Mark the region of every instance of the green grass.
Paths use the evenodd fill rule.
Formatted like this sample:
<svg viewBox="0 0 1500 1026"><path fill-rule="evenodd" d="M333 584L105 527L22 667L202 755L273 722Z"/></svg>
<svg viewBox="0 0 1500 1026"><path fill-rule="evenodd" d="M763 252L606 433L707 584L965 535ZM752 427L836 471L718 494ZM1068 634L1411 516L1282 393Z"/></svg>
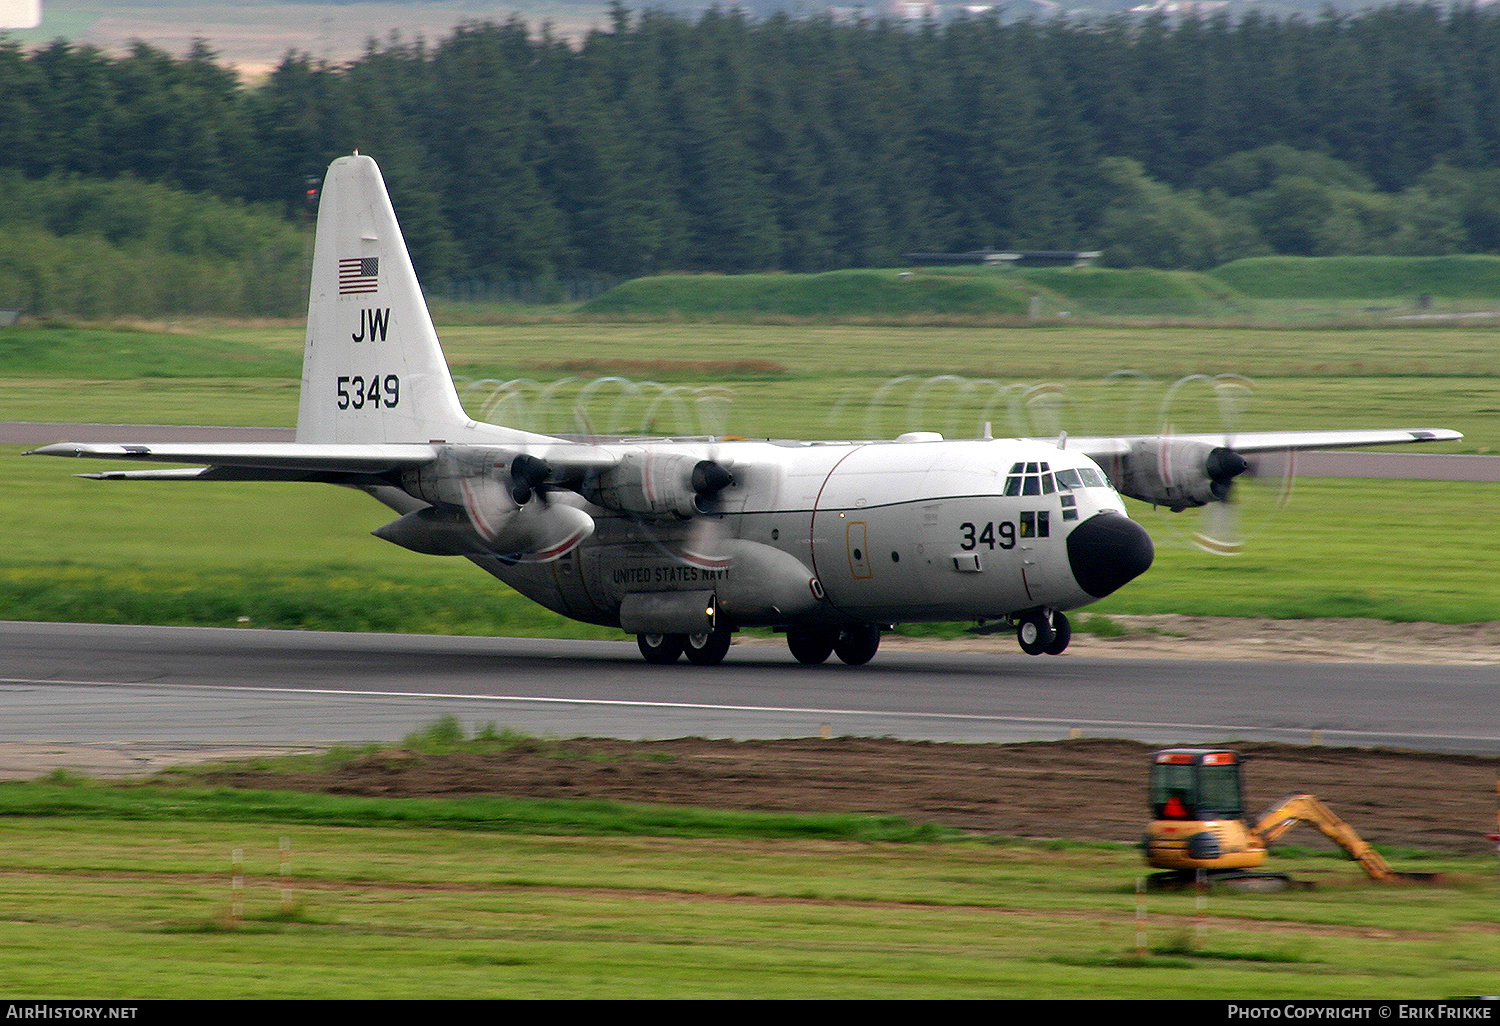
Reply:
<svg viewBox="0 0 1500 1026"><path fill-rule="evenodd" d="M848 814L772 814L622 803L602 800L520 799L498 797L432 798L373 798L334 794L196 786L177 782L162 785L94 786L71 781L64 783L0 783L0 817L58 817L159 822L269 823L367 827L416 825L425 828L527 834L616 835L755 838L813 838L907 842L937 840L955 833L933 825L915 825L897 817ZM389 759L397 768L409 758L401 751L371 757Z"/></svg>
<svg viewBox="0 0 1500 1026"><path fill-rule="evenodd" d="M1123 269L1085 267L1077 268L1018 268L1007 273L1040 289L1041 304L1037 313L1047 316L1092 317L1106 318L1143 316L1206 319L1247 316L1253 308L1246 298L1214 277L1204 273L1140 268Z"/></svg>
<svg viewBox="0 0 1500 1026"><path fill-rule="evenodd" d="M1138 853L1126 844L1054 845L976 840L920 843L804 837L686 837L480 832L425 825L337 827L263 819L226 822L89 817L0 816L0 987L11 1000L107 996L114 1000L209 998L655 997L660 998L1139 998L1415 999L1490 992L1500 944L1491 928L1495 898L1491 859L1430 859L1419 868L1444 871L1457 882L1444 888L1377 887L1344 862L1289 857L1277 867L1320 884L1313 892L1212 896L1201 941L1192 894L1148 896L1145 958L1136 955ZM243 852L240 917L232 916L232 851ZM289 893L283 895L281 839L290 845Z"/></svg>
<svg viewBox="0 0 1500 1026"><path fill-rule="evenodd" d="M1500 300L1500 257L1480 255L1456 255L1425 257L1367 256L1355 257L1258 257L1233 261L1208 273L1244 295L1262 298L1285 297L1331 299L1410 299L1423 295L1439 298L1488 299Z"/></svg>
<svg viewBox="0 0 1500 1026"><path fill-rule="evenodd" d="M1468 311L1500 297L1500 257L1459 255L1439 257L1264 257L1239 260L1205 273L1133 268L1000 268L965 266L827 272L822 274L664 275L631 280L581 307L584 314L693 320L843 319L896 324L983 321L999 326L1030 316L1069 324L1076 319L1232 320L1294 323L1320 320L1353 322L1414 311L1418 296L1435 312Z"/></svg>
<svg viewBox="0 0 1500 1026"><path fill-rule="evenodd" d="M689 319L753 319L763 317L827 318L899 318L938 315L1024 317L1029 306L1026 291L1004 277L959 276L891 270L850 270L808 274L664 275L628 281L580 307L583 313L657 317L668 314Z"/></svg>
<svg viewBox="0 0 1500 1026"><path fill-rule="evenodd" d="M146 329L130 330L87 328L64 323L33 323L0 330L0 373L21 378L84 378L123 381L146 378L300 378L300 356L275 350L257 344L181 333L168 333Z"/></svg>
<svg viewBox="0 0 1500 1026"><path fill-rule="evenodd" d="M1500 537L1476 527L1476 512L1494 508L1496 485L1476 483L1399 482L1350 479L1309 479L1297 481L1291 505L1279 511L1264 505L1247 513L1248 552L1230 559L1201 552L1180 540L1199 514L1158 512L1131 502L1131 513L1146 526L1158 543L1158 559L1149 572L1094 608L1103 613L1172 613L1290 618L1366 617L1396 621L1473 622L1500 620L1500 599L1481 579L1500 566Z"/></svg>

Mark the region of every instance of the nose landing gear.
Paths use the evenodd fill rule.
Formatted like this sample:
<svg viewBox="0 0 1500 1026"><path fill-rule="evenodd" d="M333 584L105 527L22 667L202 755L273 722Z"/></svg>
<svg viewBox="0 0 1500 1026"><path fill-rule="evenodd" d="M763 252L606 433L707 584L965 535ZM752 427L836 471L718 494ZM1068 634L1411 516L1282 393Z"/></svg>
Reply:
<svg viewBox="0 0 1500 1026"><path fill-rule="evenodd" d="M1071 638L1071 626L1064 613L1043 609L1035 609L1019 615L1016 620L1017 639L1022 650L1030 655L1048 654L1053 655L1061 654L1069 645Z"/></svg>

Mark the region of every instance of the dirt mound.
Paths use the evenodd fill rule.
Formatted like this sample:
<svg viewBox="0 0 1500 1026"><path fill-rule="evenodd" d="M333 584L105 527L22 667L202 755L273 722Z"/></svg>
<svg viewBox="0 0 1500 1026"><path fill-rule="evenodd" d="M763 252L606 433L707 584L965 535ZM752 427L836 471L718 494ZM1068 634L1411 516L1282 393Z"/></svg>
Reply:
<svg viewBox="0 0 1500 1026"><path fill-rule="evenodd" d="M391 749L326 774L293 776L247 771L218 772L209 777L214 783L383 796L498 795L543 798L584 798L764 811L830 811L887 814L989 834L1026 837L1135 842L1147 819L1145 785L1151 747L1128 741L1095 739L1017 744L963 744L854 738L732 741L685 739L637 742L605 739L531 740L492 754L421 756ZM1483 835L1496 827L1496 783L1500 758L1247 743L1234 746L1252 759L1245 771L1248 804L1255 811L1292 792L1314 792L1374 844L1479 855L1493 849ZM1315 829L1303 826L1287 840L1308 847L1329 846Z"/></svg>

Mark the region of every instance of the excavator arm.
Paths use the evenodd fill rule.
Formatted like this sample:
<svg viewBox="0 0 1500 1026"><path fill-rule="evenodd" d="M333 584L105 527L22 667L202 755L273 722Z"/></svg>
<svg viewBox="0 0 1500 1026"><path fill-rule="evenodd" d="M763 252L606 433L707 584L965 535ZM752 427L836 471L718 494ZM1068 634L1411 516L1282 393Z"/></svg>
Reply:
<svg viewBox="0 0 1500 1026"><path fill-rule="evenodd" d="M1343 848L1364 870L1374 880L1386 882L1402 878L1357 832L1312 794L1292 794L1273 804L1255 823L1254 830L1268 847L1299 822L1307 822L1317 827L1321 832Z"/></svg>

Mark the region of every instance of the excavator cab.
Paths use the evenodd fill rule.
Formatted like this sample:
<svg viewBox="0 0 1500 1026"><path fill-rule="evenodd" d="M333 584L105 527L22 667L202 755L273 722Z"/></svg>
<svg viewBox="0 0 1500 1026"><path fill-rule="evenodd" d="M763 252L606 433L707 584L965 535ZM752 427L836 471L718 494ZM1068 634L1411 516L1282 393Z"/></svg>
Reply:
<svg viewBox="0 0 1500 1026"><path fill-rule="evenodd" d="M1175 748L1155 753L1150 776L1150 800L1153 818L1143 841L1147 862L1156 868L1178 871L1202 869L1216 870L1253 868L1265 862L1266 850L1246 824L1240 773L1242 757L1234 751L1221 749Z"/></svg>
<svg viewBox="0 0 1500 1026"><path fill-rule="evenodd" d="M1153 817L1158 820L1216 820L1244 818L1240 771L1240 758L1236 752L1224 750L1173 749L1157 753L1152 769L1150 785Z"/></svg>

